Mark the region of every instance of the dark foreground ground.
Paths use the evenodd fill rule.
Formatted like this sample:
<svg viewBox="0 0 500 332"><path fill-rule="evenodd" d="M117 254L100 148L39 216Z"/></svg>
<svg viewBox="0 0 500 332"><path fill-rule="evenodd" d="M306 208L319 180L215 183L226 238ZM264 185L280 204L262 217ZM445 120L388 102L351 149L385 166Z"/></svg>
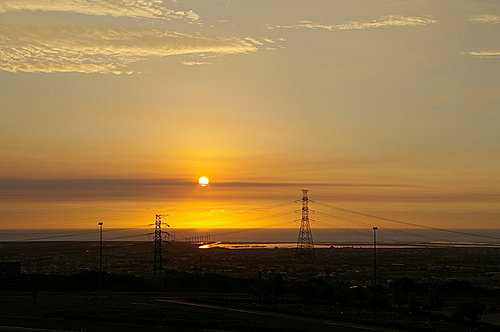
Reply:
<svg viewBox="0 0 500 332"><path fill-rule="evenodd" d="M377 251L378 270L376 286L373 277L373 251L369 249L319 249L314 257L296 258L293 249L260 249L238 250L214 249L203 250L185 243L173 243L168 246L163 273L152 276L152 247L149 243L127 242L105 243L103 264L105 273L99 275L98 245L91 242L1 243L2 261L21 262L21 272L3 271L1 275L0 331L38 331L44 330L88 331L500 331L500 248L429 248L381 249Z"/></svg>

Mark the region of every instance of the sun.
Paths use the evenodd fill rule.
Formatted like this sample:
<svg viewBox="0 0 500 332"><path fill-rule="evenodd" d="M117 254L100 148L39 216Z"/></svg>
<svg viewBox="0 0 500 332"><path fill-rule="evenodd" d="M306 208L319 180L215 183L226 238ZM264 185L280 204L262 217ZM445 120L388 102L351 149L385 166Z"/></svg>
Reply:
<svg viewBox="0 0 500 332"><path fill-rule="evenodd" d="M209 179L206 177L204 176L199 178L198 183L199 183L201 187L205 187L208 186L209 182Z"/></svg>

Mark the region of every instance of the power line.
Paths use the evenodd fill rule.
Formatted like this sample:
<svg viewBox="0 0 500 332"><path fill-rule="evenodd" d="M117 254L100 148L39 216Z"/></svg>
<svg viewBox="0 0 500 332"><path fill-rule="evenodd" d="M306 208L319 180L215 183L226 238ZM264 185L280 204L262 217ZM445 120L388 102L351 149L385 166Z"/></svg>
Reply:
<svg viewBox="0 0 500 332"><path fill-rule="evenodd" d="M36 244L44 243L46 242L36 241L25 241L26 243L30 243L35 244L35 247L31 249L46 249L63 247L68 246L75 246L75 242L76 242L80 245L90 245L94 244L97 240L92 240L94 241L60 241L63 243L52 244L48 245L36 246ZM129 238L139 237L142 236L146 236L153 233L149 232L151 233L146 233L134 235L120 237L109 239L111 241ZM17 243L22 242L24 241L10 241L13 243ZM79 247L74 249L74 251L77 251L82 249ZM146 241L140 241L143 242L148 242ZM32 248L27 248L30 249Z"/></svg>
<svg viewBox="0 0 500 332"><path fill-rule="evenodd" d="M96 231L91 231L93 232L88 232L74 233L70 234L58 235L43 237L32 238L21 240L17 240L14 242L28 242L32 241L45 240L59 238L72 237L79 236L83 235L96 234Z"/></svg>
<svg viewBox="0 0 500 332"><path fill-rule="evenodd" d="M243 222L249 222L253 221L262 220L273 218L282 217L282 216L294 214L296 212L290 211L288 212L281 212L265 216L261 216L253 217L248 219L244 219ZM289 221L285 222L288 223L288 222Z"/></svg>
<svg viewBox="0 0 500 332"><path fill-rule="evenodd" d="M336 228L342 231L344 231L358 234L362 236L369 237L370 237L370 235L363 232L352 229L347 228L343 228L336 226L330 224L322 221L318 221L316 220L317 223L327 226L330 228Z"/></svg>
<svg viewBox="0 0 500 332"><path fill-rule="evenodd" d="M316 213L317 213L331 217L347 221L361 225L372 227L373 225L363 222L348 218L334 215L323 212L316 210L315 209Z"/></svg>
<svg viewBox="0 0 500 332"><path fill-rule="evenodd" d="M391 218L383 217L378 216L366 213L359 212L351 210L330 205L322 203L317 203L324 206L325 206L342 211L351 213L366 217L387 221L406 225L413 226L445 232L462 235L478 237L492 239L496 240L500 240L500 237L491 236L478 234L474 233L460 231L456 230L439 228L435 227L422 225L414 223L399 220Z"/></svg>
<svg viewBox="0 0 500 332"><path fill-rule="evenodd" d="M243 211L248 210L252 210L256 211L268 209L280 207L285 206L296 202L294 201L288 201L280 203L264 206L262 207L252 208L241 210Z"/></svg>
<svg viewBox="0 0 500 332"><path fill-rule="evenodd" d="M369 223L363 222L356 220L348 218L330 214L316 210L317 213L331 217L344 220L355 223L361 225L369 226L371 228L373 225ZM424 234L420 235L413 234L409 232L388 228L382 228L385 230L396 232L410 236L417 237L425 237L432 240L436 240L436 238L425 235Z"/></svg>
<svg viewBox="0 0 500 332"><path fill-rule="evenodd" d="M342 231L344 231L358 234L363 237L371 239L371 231L370 233L366 233L352 229L348 228L343 228L336 226L334 226L325 222L319 221L315 221L317 222L324 225L328 226L332 228L336 228ZM400 242L402 241L383 235L379 236L379 237L387 241L396 242ZM368 227L366 230L369 231Z"/></svg>
<svg viewBox="0 0 500 332"><path fill-rule="evenodd" d="M280 225L288 224L290 222L288 221L282 221L282 222L266 225L264 226L266 227L256 228L250 228L237 230L224 232L222 233L218 233L216 234L217 236L222 235L236 234L239 233L249 232L261 230L263 228L269 228Z"/></svg>
<svg viewBox="0 0 500 332"><path fill-rule="evenodd" d="M68 234L56 235L41 237L32 238L24 239L18 239L11 242L27 242L43 240L47 240L61 238L80 236L85 235L96 234L96 231L87 231L85 232L72 233ZM105 232L114 232L118 231L131 230L135 228L115 228L113 229L106 229L102 231ZM145 225L141 225L139 226L143 226Z"/></svg>
<svg viewBox="0 0 500 332"><path fill-rule="evenodd" d="M105 240L110 241L125 239L139 237L143 237L149 235L154 234L154 232L148 232L148 233L133 235L118 237L107 239ZM144 241L142 242L146 242L148 241Z"/></svg>
<svg viewBox="0 0 500 332"><path fill-rule="evenodd" d="M233 212L227 213L223 216L226 217L236 216L239 214L246 211L257 211L264 210L281 207L285 206L289 204L294 203L294 201L287 201L283 202L270 205L266 205L259 207L243 209ZM190 223L201 222L204 220L208 219L207 217L203 218L204 217L190 217L192 218L181 219L177 221L180 223ZM220 222L215 225L219 224L223 224L226 222Z"/></svg>

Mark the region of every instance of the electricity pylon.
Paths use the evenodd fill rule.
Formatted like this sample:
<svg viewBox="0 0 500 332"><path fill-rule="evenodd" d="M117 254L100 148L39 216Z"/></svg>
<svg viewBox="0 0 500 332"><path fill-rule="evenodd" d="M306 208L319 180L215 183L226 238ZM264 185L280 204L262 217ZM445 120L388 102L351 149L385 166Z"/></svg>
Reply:
<svg viewBox="0 0 500 332"><path fill-rule="evenodd" d="M169 235L169 233L162 231L162 217L167 215L156 215L155 225L154 240L154 255L153 270L153 274L157 275L162 273L163 269L163 238L162 233ZM171 227L166 223L164 224L168 227Z"/></svg>
<svg viewBox="0 0 500 332"><path fill-rule="evenodd" d="M299 233L297 242L296 253L297 257L308 256L314 256L314 244L310 224L309 211L309 203L314 201L309 200L308 195L308 190L303 189L303 196L300 201L302 206L301 213L301 221Z"/></svg>

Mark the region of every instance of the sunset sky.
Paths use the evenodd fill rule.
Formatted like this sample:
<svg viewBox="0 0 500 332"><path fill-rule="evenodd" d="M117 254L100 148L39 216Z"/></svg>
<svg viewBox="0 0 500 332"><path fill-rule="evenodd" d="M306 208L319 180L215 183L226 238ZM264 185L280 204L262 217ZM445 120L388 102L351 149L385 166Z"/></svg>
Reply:
<svg viewBox="0 0 500 332"><path fill-rule="evenodd" d="M300 199L303 187L310 190L310 198L323 203L435 227L452 228L500 228L500 2L496 0L317 0L0 0L0 228L91 228L101 219L107 227L142 226L153 222L155 213L166 213L172 227L296 227L293 200ZM205 175L212 181L207 188L199 188L196 180ZM328 220L340 227L363 227L343 220ZM349 216L318 205L317 210ZM373 221L380 226L398 227L402 225ZM285 201L291 204L268 207Z"/></svg>

